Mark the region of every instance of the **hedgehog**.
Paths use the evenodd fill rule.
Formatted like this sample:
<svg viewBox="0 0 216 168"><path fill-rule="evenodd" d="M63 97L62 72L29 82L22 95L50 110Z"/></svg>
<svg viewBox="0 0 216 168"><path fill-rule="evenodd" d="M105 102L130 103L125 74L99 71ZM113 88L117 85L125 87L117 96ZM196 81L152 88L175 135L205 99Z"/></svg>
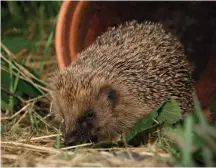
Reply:
<svg viewBox="0 0 216 168"><path fill-rule="evenodd" d="M64 132L64 142L65 146L91 142L114 141L123 135L127 134L138 120L144 117L163 101L169 98L177 100L181 108L182 118L187 114L193 111L193 90L192 69L183 48L182 44L171 33L166 31L161 23L147 22L139 22L132 20L115 27L110 28L96 39L94 43L84 50L77 54L77 59L70 64L63 72L59 72L54 78L51 87L52 104L51 111L61 116L63 120Z"/></svg>

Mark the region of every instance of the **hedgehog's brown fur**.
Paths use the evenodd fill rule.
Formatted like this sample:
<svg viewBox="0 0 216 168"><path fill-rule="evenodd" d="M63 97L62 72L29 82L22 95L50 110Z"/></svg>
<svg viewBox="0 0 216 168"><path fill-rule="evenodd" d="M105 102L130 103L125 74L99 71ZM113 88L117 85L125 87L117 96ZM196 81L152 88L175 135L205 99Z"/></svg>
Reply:
<svg viewBox="0 0 216 168"><path fill-rule="evenodd" d="M65 125L65 141L67 145L72 143L81 143L90 140L94 141L111 140L120 134L128 132L137 120L145 116L164 100L170 97L176 98L180 103L183 115L193 110L191 68L184 53L183 47L178 40L169 33L164 30L161 24L149 23L138 23L135 21L131 21L117 27L109 30L101 36L89 47L84 51L77 55L78 58L63 72L56 76L54 80L52 93L53 99L53 110L61 114L64 119ZM84 113L89 109L93 110L93 117L89 119L84 118Z"/></svg>

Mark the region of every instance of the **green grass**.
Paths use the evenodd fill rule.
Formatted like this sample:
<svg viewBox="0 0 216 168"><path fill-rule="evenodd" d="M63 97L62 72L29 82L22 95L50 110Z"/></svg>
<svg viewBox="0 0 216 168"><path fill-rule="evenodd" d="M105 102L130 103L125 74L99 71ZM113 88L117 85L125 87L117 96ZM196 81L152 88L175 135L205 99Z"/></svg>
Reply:
<svg viewBox="0 0 216 168"><path fill-rule="evenodd" d="M55 59L54 41L53 37L54 37L55 26L58 14L59 8L60 10L61 1L51 1L49 2L47 1L27 2L7 1L2 3L2 15L5 17L2 17L2 43L12 52L13 52L16 57L17 52L18 53L23 49L28 49L29 51L27 56L32 55L31 59L36 62L34 55L41 55L39 60L37 60L38 64L38 68L33 68L32 71L40 78L44 69L45 63L49 55L52 56L52 59ZM16 58L23 63L27 58L25 54L22 58ZM44 44L40 47L38 47L39 42ZM10 20L10 22L7 21Z"/></svg>
<svg viewBox="0 0 216 168"><path fill-rule="evenodd" d="M216 128L215 123L210 123L203 114L203 113L200 107L198 99L194 95L195 107L195 112L187 117L184 122L184 125L181 127L179 127L177 132L169 132L168 135L169 139L177 142L177 147L176 144L171 147L170 153L174 156L175 160L175 164L179 166L215 166L216 164L216 131L215 133ZM176 155L176 151L178 151L178 155Z"/></svg>

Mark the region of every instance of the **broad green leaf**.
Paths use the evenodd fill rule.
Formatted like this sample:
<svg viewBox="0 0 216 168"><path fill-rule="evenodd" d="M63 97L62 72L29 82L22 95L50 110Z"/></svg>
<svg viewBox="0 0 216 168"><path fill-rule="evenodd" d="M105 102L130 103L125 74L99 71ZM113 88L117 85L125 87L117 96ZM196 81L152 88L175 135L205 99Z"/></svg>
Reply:
<svg viewBox="0 0 216 168"><path fill-rule="evenodd" d="M130 145L134 145L134 146L138 145L143 142L144 139L151 133L157 129L162 127L164 123L162 116L158 122L155 122L158 116L164 114L164 111L166 114L169 109L172 110L174 109L174 112L178 112L177 109L178 109L173 101L166 101L162 103L150 113L142 119L136 123L132 130L130 132L125 138L126 143ZM122 140L115 143L109 142L105 142L97 144L93 147L112 147L116 146L120 147L124 146L124 141ZM173 115L170 115L166 118L170 120L168 121L173 121L173 119L169 119L170 116L174 118ZM175 119L177 118L176 116Z"/></svg>
<svg viewBox="0 0 216 168"><path fill-rule="evenodd" d="M19 78L19 79L16 92L15 94L21 96L21 97L24 96L35 97L40 95L37 89L29 83L28 82L23 80ZM2 79L1 84L2 88L7 89L5 90L9 90L10 82L9 73L3 70L1 72ZM13 78L15 78L14 76L13 74Z"/></svg>
<svg viewBox="0 0 216 168"><path fill-rule="evenodd" d="M168 100L164 105L162 108L160 113L158 117L157 116L157 121L160 122L166 121L167 124L171 125L175 122L181 119L182 118L181 111L180 107L177 101L175 100Z"/></svg>
<svg viewBox="0 0 216 168"><path fill-rule="evenodd" d="M17 86L16 91L14 94L21 97L25 99L26 98L33 98L38 96L41 95L39 91L33 86L29 83L19 78ZM10 89L10 85L11 83L9 73L3 70L1 70L1 87L5 90L9 91ZM12 95L9 95L3 91L1 91L1 98L5 103L7 103L3 105L7 105L6 104L9 103L9 97ZM14 104L15 106L18 105L19 101L15 98L14 99ZM7 106L4 106L5 109ZM15 78L15 76L12 77ZM4 110L3 108L2 110Z"/></svg>
<svg viewBox="0 0 216 168"><path fill-rule="evenodd" d="M31 49L35 44L35 42L27 39L27 38L16 36L18 37L14 37L9 39L2 40L2 42L11 52L15 53L23 49L24 48L26 48Z"/></svg>
<svg viewBox="0 0 216 168"><path fill-rule="evenodd" d="M155 124L155 122L154 118L155 120L158 116L160 111L166 103L167 102L164 102L161 104L155 109L142 119L141 120L137 122L133 128L127 136L126 138L128 141L132 139L134 137L140 132L144 132L142 131L145 130L153 125L154 122Z"/></svg>

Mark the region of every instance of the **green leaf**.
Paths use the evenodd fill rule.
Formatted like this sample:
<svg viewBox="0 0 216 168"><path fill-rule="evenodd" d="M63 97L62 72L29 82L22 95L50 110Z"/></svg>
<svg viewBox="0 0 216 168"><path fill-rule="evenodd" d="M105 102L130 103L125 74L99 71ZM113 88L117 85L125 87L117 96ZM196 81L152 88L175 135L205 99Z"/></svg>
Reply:
<svg viewBox="0 0 216 168"><path fill-rule="evenodd" d="M6 46L7 46L10 51L14 53L15 53L23 49L23 48L27 48L30 49L34 46L35 42L27 39L27 38L16 36L18 37L14 37L9 39L2 40L2 43Z"/></svg>
<svg viewBox="0 0 216 168"><path fill-rule="evenodd" d="M167 125L171 125L176 121L181 119L181 117L180 108L178 104L175 100L167 100L162 103L150 113L143 118L139 121L137 122L133 128L125 138L125 142L129 145L137 146L138 145L142 143L149 134L160 128L163 126L165 121L169 124ZM93 147L112 147L116 146L121 147L125 145L123 140L122 140L115 143L111 142L105 142L97 144Z"/></svg>
<svg viewBox="0 0 216 168"><path fill-rule="evenodd" d="M41 93L31 84L19 78L19 80L17 82L17 86L16 90L14 94L17 96L21 97L25 99L26 98L33 98L41 95ZM1 70L1 87L5 90L9 91L10 89L10 85L11 81L10 79L10 75L7 71ZM3 102L4 100L4 105L3 107L2 110L6 110L3 108L7 108L9 107L5 105L9 103L9 97L12 96L8 94L1 90L1 98ZM19 104L19 102L15 97L13 102L15 106ZM13 74L12 78L15 79L15 77Z"/></svg>
<svg viewBox="0 0 216 168"><path fill-rule="evenodd" d="M135 125L128 135L127 134L126 140L130 141L131 140L139 133L144 131L145 130L149 128L155 123L155 119L158 117L159 113L163 107L166 103L167 102L164 102L161 104L150 113L142 119L135 124Z"/></svg>
<svg viewBox="0 0 216 168"><path fill-rule="evenodd" d="M130 132L126 137L126 141L128 144L128 142L132 145L133 143L136 144L142 141L143 140L143 136L141 135L145 135L147 134L153 129L157 126L159 126L159 124L155 124L152 128L153 123L155 123L154 119L158 116L158 112L162 107L165 103L164 101L162 104L161 104L154 110L142 119L136 123L132 130ZM95 148L101 147L105 148L112 147L120 147L124 146L124 142L122 139L121 141L115 142L102 142L94 145Z"/></svg>
<svg viewBox="0 0 216 168"><path fill-rule="evenodd" d="M180 107L177 101L175 100L168 100L164 105L162 108L160 113L158 117L157 116L157 121L160 122L167 121L165 122L169 125L171 125L182 118L181 111Z"/></svg>

